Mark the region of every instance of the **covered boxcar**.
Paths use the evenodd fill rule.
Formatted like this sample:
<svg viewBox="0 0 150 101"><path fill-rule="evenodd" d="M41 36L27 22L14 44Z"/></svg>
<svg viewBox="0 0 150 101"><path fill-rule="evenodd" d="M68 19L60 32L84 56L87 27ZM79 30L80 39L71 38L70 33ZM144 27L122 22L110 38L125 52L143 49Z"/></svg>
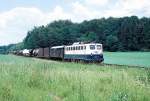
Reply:
<svg viewBox="0 0 150 101"><path fill-rule="evenodd" d="M39 48L38 52L37 57L42 58L43 58L44 54L44 48Z"/></svg>
<svg viewBox="0 0 150 101"><path fill-rule="evenodd" d="M57 59L63 59L64 57L64 46L54 46L56 47L51 47L50 50L50 58Z"/></svg>
<svg viewBox="0 0 150 101"><path fill-rule="evenodd" d="M45 49L44 47L44 52L43 57L46 58L50 58L50 47L46 47Z"/></svg>

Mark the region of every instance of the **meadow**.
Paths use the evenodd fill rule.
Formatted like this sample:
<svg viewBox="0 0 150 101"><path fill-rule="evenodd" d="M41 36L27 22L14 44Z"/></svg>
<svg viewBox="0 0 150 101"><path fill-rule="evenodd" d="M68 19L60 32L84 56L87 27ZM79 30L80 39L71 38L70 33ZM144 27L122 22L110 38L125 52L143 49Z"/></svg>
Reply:
<svg viewBox="0 0 150 101"><path fill-rule="evenodd" d="M126 66L112 66L101 64L90 64L78 63L64 62L48 60L32 58L18 56L10 55L0 55L0 101L150 101L150 68L134 68Z"/></svg>
<svg viewBox="0 0 150 101"><path fill-rule="evenodd" d="M104 52L104 55L105 63L112 64L126 65L133 66L146 67L150 67L150 52Z"/></svg>

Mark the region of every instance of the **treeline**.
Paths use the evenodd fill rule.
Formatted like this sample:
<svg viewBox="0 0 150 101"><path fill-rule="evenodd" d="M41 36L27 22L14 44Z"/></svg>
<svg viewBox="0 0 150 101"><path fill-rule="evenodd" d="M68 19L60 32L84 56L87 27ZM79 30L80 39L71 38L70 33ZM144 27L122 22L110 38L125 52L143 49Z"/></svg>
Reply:
<svg viewBox="0 0 150 101"><path fill-rule="evenodd" d="M22 42L20 43L14 44L10 44L6 46L7 45L1 46L0 47L0 54L6 54L12 51L19 50L21 50L25 48L24 45L24 43Z"/></svg>
<svg viewBox="0 0 150 101"><path fill-rule="evenodd" d="M23 40L21 48L32 48L45 47L59 45L66 45L71 44L74 42L82 41L87 42L95 42L102 43L105 51L149 51L150 49L150 18L148 18L144 17L139 19L137 16L132 16L130 17L117 18L113 18L111 17L106 19L104 18L91 20L89 21L84 21L81 23L74 23L69 20L65 20L55 21L45 26L35 27L30 31L28 33L24 40Z"/></svg>
<svg viewBox="0 0 150 101"><path fill-rule="evenodd" d="M70 44L74 42L81 41L86 41L93 42L91 41L102 43L104 47L104 50L111 51L140 51L149 50L150 48L150 18L143 18L139 19L138 17L134 16L130 17L118 18L110 18L106 19L104 18L100 19L96 19L88 21L85 21L81 23L72 23L71 21L67 20L56 21L51 23L46 26L35 27L34 29L28 32L27 36L23 41L26 48L34 48L51 46L58 45L65 45Z"/></svg>

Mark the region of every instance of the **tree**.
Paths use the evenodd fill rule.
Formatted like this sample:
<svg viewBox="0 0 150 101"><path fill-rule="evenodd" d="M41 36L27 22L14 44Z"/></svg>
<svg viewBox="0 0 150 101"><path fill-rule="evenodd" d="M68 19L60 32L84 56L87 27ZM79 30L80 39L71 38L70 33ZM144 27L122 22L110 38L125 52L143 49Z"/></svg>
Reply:
<svg viewBox="0 0 150 101"><path fill-rule="evenodd" d="M118 44L119 46L118 42L118 38L115 36L110 35L108 36L107 36L106 40L106 44L109 51L117 51L118 49Z"/></svg>

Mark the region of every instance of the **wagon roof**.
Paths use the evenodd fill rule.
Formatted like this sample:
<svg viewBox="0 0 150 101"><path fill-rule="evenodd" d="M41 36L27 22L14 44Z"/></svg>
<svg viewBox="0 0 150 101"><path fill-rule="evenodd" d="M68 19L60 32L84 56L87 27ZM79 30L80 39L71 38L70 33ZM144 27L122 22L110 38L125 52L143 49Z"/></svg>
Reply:
<svg viewBox="0 0 150 101"><path fill-rule="evenodd" d="M51 49L58 48L64 48L64 46L55 46L50 48L53 48Z"/></svg>

